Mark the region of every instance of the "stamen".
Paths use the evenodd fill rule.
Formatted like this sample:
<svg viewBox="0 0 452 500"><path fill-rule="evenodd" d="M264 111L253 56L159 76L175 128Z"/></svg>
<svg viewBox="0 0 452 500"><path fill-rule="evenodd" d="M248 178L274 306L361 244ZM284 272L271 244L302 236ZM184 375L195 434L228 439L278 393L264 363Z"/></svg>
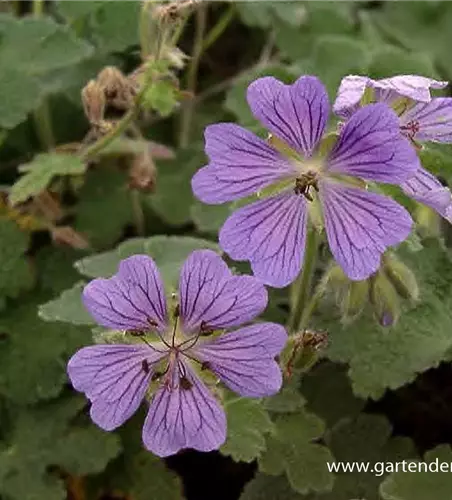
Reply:
<svg viewBox="0 0 452 500"><path fill-rule="evenodd" d="M143 360L142 363L142 367L143 371L147 374L149 374L150 370L150 368L149 364L147 360Z"/></svg>
<svg viewBox="0 0 452 500"><path fill-rule="evenodd" d="M179 314L175 315L175 319L174 326L172 334L171 348L174 348L175 346L175 340L177 328L179 318ZM178 312L179 307L177 304L176 309Z"/></svg>
<svg viewBox="0 0 452 500"><path fill-rule="evenodd" d="M319 191L317 174L314 172L309 171L309 172L302 174L296 178L295 183L294 192L298 195L302 195L309 201L313 201L313 197L311 194L310 189L313 188L317 192Z"/></svg>
<svg viewBox="0 0 452 500"><path fill-rule="evenodd" d="M401 125L400 128L403 134L409 138L410 139L414 139L415 135L419 132L420 128L420 123L416 120L411 120L405 125Z"/></svg>
<svg viewBox="0 0 452 500"><path fill-rule="evenodd" d="M164 371L156 371L151 377L151 381L155 381L159 379L168 373L169 368L169 364L168 364Z"/></svg>
<svg viewBox="0 0 452 500"><path fill-rule="evenodd" d="M141 336L137 337L141 340L152 350L159 353L163 353L166 352L159 349L158 349L147 341L147 339L143 336Z"/></svg>

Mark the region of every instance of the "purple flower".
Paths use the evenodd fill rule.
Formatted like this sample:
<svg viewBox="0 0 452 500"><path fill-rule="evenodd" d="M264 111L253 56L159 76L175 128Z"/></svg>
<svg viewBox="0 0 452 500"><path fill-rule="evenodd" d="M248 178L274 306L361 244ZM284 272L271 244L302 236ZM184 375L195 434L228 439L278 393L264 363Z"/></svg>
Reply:
<svg viewBox="0 0 452 500"><path fill-rule="evenodd" d="M265 141L235 124L218 124L207 127L205 134L207 154L210 162L193 177L192 186L195 195L205 203L216 204L241 198L257 193L271 194L238 210L228 218L220 232L220 245L233 259L250 261L254 274L268 284L277 287L286 286L296 278L302 266L308 221L315 222L322 213L331 252L352 280L363 280L378 269L381 255L388 246L396 245L408 236L413 222L407 211L389 198L365 190L365 180L400 184L411 177L419 165L415 151L401 134L396 114L386 104L374 104L358 110L342 129L334 145L330 144L331 135L322 140L328 120L329 104L325 88L316 77L304 76L292 85L286 85L271 77L260 78L249 86L247 96L252 112L273 135L271 141Z"/></svg>
<svg viewBox="0 0 452 500"><path fill-rule="evenodd" d="M384 102L393 107L399 117L400 131L416 145L420 142L431 142L452 143L452 98L446 97L431 98L430 89L441 89L447 86L448 82L438 81L421 76L407 75L402 75L381 80L373 80L367 77L350 75L344 78L341 82L333 109L338 116L347 119L360 108L362 102ZM402 184L402 188L407 195L435 210L452 223L452 197L449 189L443 186L434 176L424 169L420 168L410 180Z"/></svg>
<svg viewBox="0 0 452 500"><path fill-rule="evenodd" d="M68 374L75 389L85 393L91 402L91 419L104 430L114 430L135 413L144 399L151 400L143 429L143 440L146 447L156 455L167 456L186 448L208 451L219 448L226 438L226 420L224 411L200 377L211 372L228 387L243 396L256 397L269 396L279 391L282 383L281 371L275 359L285 345L287 334L281 325L270 323L253 324L219 336L220 331L238 326L250 321L263 311L267 303L267 293L264 286L252 276L233 276L221 258L210 250L192 252L181 270L179 294L172 296L173 306L169 312L159 272L153 260L145 255L138 255L122 260L117 274L109 279L96 279L85 287L83 297L85 305L97 322L104 327L124 331L124 344L97 345L83 348L69 360Z"/></svg>

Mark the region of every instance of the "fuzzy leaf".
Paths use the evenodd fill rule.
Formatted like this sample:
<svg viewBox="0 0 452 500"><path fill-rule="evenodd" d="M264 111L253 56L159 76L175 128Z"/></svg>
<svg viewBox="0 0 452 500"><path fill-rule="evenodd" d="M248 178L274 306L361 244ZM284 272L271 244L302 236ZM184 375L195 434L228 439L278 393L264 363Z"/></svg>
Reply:
<svg viewBox="0 0 452 500"><path fill-rule="evenodd" d="M114 250L82 259L76 263L77 269L84 275L90 277L108 277L116 273L120 261L129 256L140 253L149 255L155 260L166 283L174 286L178 283L179 268L192 251L200 249L211 249L215 251L219 251L218 245L210 241L197 238L178 236L156 236L149 238L141 238L131 239L121 244Z"/></svg>
<svg viewBox="0 0 452 500"><path fill-rule="evenodd" d="M349 378L347 376L345 367L325 361L317 365L307 373L303 375L300 388L301 392L307 401L307 408L323 419L329 428L341 419L345 417L354 417L361 411L365 404L365 401L354 396Z"/></svg>
<svg viewBox="0 0 452 500"><path fill-rule="evenodd" d="M369 472L359 471L337 473L333 490L329 494L319 495L319 500L348 500L352 498L364 498L368 500L379 500L378 488L385 474L379 472L380 462L397 462L401 460L416 457L416 452L411 439L399 437L391 438L391 426L383 416L361 414L355 419L345 419L339 422L327 436L326 441L337 461L352 463L369 463Z"/></svg>
<svg viewBox="0 0 452 500"><path fill-rule="evenodd" d="M231 204L214 205L208 205L198 201L195 201L191 208L191 216L197 228L202 232L216 234L232 211L232 207Z"/></svg>
<svg viewBox="0 0 452 500"><path fill-rule="evenodd" d="M259 400L246 399L242 398L235 398L226 402L225 407L227 416L228 428L227 440L220 450L225 455L230 456L236 461L251 462L261 455L266 446L265 435L272 432L273 428L273 424L262 404Z"/></svg>
<svg viewBox="0 0 452 500"><path fill-rule="evenodd" d="M45 89L40 85L40 80L46 73L71 66L92 55L92 47L85 42L76 38L72 32L63 26L46 17L39 18L31 17L16 18L3 14L0 17L0 92L3 97L0 104L0 127L7 128L12 128L24 120L29 112L36 108L45 94Z"/></svg>
<svg viewBox="0 0 452 500"><path fill-rule="evenodd" d="M267 449L259 459L259 470L267 474L280 475L285 472L291 486L295 491L305 494L311 491L329 491L333 485L333 476L326 467L326 463L334 460L328 448L314 442L324 433L324 426L322 421L314 415L303 410L296 413L281 415L275 418L275 433L267 439Z"/></svg>
<svg viewBox="0 0 452 500"><path fill-rule="evenodd" d="M29 242L29 236L24 232L20 230L16 223L7 219L0 218L0 300L8 297L15 298L24 290L30 289L33 284L34 278L31 267L24 254L28 250Z"/></svg>
<svg viewBox="0 0 452 500"><path fill-rule="evenodd" d="M88 329L79 326L67 325L62 328L61 324L44 322L37 317L37 306L49 297L35 293L33 298L9 308L0 318L0 331L7 337L0 343L0 365L2 369L0 375L0 393L6 396L13 401L21 404L34 403L41 399L47 399L57 396L67 381L65 364L67 357L73 353L77 347L89 343L91 337Z"/></svg>
<svg viewBox="0 0 452 500"><path fill-rule="evenodd" d="M395 389L413 380L416 374L438 365L452 346L452 338L450 334L450 325L452 321L452 263L449 256L436 241L425 241L423 250L413 253L406 250L399 254L400 259L413 270L420 285L421 295L419 304L411 310L404 312L398 324L389 330L379 327L371 317L365 315L351 325L341 326L337 318L332 317L330 308L325 313L329 320L319 316L317 322L329 332L330 345L326 353L331 360L350 364L349 374L355 394L364 397L379 398L387 388Z"/></svg>
<svg viewBox="0 0 452 500"><path fill-rule="evenodd" d="M441 445L427 452L423 460L433 469L427 471L414 469L415 473L409 471L405 472L401 471L395 472L385 479L380 488L381 497L385 500L433 500L449 500L452 488L452 480L450 472L450 465L452 462L452 448L448 445ZM447 464L448 468L445 472L441 472L440 465Z"/></svg>
<svg viewBox="0 0 452 500"><path fill-rule="evenodd" d="M196 171L206 162L204 155L199 149L181 150L175 159L158 163L157 190L145 198L147 202L163 221L171 225L182 225L191 222L190 206L194 203L194 198L191 187L191 179Z"/></svg>
<svg viewBox="0 0 452 500"><path fill-rule="evenodd" d="M119 440L115 435L105 433L94 427L80 428L70 426L70 421L80 410L84 403L83 398L73 397L52 402L32 408L25 408L11 413L10 418L13 424L5 444L5 448L0 450L0 493L13 500L63 500L67 497L63 481L55 474L49 472L50 466L59 466L68 473L77 474L90 474L102 470L110 460L119 453Z"/></svg>
<svg viewBox="0 0 452 500"><path fill-rule="evenodd" d="M77 325L92 325L96 323L94 321L87 311L82 302L82 292L86 282L78 282L71 288L62 292L62 294L57 298L39 306L39 317L45 321L57 321L71 323Z"/></svg>
<svg viewBox="0 0 452 500"><path fill-rule="evenodd" d="M56 176L77 175L82 175L86 170L87 166L76 156L64 154L56 154L51 153L47 154L40 154L35 157L32 162L19 167L19 171L24 173L12 187L9 196L9 200L12 205L24 202L29 198L37 195L43 191L49 186Z"/></svg>
<svg viewBox="0 0 452 500"><path fill-rule="evenodd" d="M125 175L113 170L107 171L100 168L90 172L86 177L85 183L79 192L80 200L77 206L75 229L87 238L91 245L97 248L103 248L111 245L120 238L126 225L132 222L133 214L130 193L127 187Z"/></svg>
<svg viewBox="0 0 452 500"><path fill-rule="evenodd" d="M311 496L308 497L297 493L291 488L286 478L282 476L270 476L259 472L254 479L247 484L239 500L311 500Z"/></svg>

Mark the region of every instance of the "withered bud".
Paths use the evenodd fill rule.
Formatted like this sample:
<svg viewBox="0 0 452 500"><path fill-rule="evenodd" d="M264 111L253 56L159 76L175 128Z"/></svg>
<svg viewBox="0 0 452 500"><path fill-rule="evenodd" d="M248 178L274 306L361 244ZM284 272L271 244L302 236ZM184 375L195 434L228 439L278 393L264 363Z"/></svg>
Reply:
<svg viewBox="0 0 452 500"><path fill-rule="evenodd" d="M157 176L157 170L150 155L143 152L142 154L136 155L133 160L129 172L129 187L140 191L151 192L154 190Z"/></svg>
<svg viewBox="0 0 452 500"><path fill-rule="evenodd" d="M150 154L152 158L159 160L160 159L170 160L176 157L174 150L162 144L151 141L148 141L149 149Z"/></svg>
<svg viewBox="0 0 452 500"><path fill-rule="evenodd" d="M67 245L73 248L78 249L85 249L89 248L89 244L88 240L79 233L69 226L60 226L58 227L53 227L51 230L51 234L53 241L57 244Z"/></svg>
<svg viewBox="0 0 452 500"><path fill-rule="evenodd" d="M153 10L153 17L158 20L159 19L169 18L170 20L174 20L186 9L192 7L200 1L198 0L177 0L164 5L160 5L156 6Z"/></svg>
<svg viewBox="0 0 452 500"><path fill-rule="evenodd" d="M107 66L98 74L97 82L103 91L107 104L112 106L120 110L127 110L133 105L135 93L135 85L117 68L113 66Z"/></svg>
<svg viewBox="0 0 452 500"><path fill-rule="evenodd" d="M86 86L83 89L81 94L84 111L86 116L91 124L95 125L100 123L103 119L106 105L106 100L103 88L94 80L90 80Z"/></svg>

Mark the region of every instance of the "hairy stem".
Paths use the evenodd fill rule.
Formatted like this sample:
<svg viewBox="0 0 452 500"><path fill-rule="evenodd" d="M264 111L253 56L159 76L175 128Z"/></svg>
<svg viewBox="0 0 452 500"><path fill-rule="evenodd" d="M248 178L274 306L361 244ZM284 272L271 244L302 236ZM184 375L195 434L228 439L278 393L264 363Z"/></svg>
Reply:
<svg viewBox="0 0 452 500"><path fill-rule="evenodd" d="M211 45L213 45L226 29L235 16L235 5L231 4L225 11L218 21L211 29L204 38L202 46L202 52L206 51Z"/></svg>
<svg viewBox="0 0 452 500"><path fill-rule="evenodd" d="M308 300L311 289L313 274L316 266L318 245L318 232L313 228L307 232L305 255L302 271L300 275L292 286L294 299L288 325L289 333L294 333L298 331L302 325L302 320L306 322L306 311L308 311L310 302Z"/></svg>
<svg viewBox="0 0 452 500"><path fill-rule="evenodd" d="M131 189L130 193L133 213L134 217L134 223L136 231L138 236L144 236L146 232L145 227L145 218L141 201L141 195L139 191L135 189Z"/></svg>
<svg viewBox="0 0 452 500"><path fill-rule="evenodd" d="M196 11L196 23L195 36L191 60L188 68L187 79L187 90L194 95L196 91L197 77L199 65L203 49L203 44L206 25L207 13L207 7L205 4L201 4ZM190 100L184 108L181 115L181 124L180 129L179 144L182 149L188 146L190 138L190 132L193 114L195 106L193 100Z"/></svg>

